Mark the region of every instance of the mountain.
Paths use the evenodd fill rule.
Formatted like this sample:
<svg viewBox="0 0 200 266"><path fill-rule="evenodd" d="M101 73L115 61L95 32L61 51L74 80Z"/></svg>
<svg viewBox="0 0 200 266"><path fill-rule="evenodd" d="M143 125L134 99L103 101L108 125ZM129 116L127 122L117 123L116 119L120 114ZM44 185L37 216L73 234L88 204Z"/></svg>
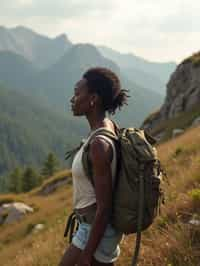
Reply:
<svg viewBox="0 0 200 266"><path fill-rule="evenodd" d="M154 75L150 73L150 74L141 70L131 67L133 68L122 68L122 71L127 78L131 81L134 81L139 85L145 88L148 88L160 94L164 97L164 96L166 92L166 87L164 82Z"/></svg>
<svg viewBox="0 0 200 266"><path fill-rule="evenodd" d="M27 28L22 26L18 26L14 28L9 29L1 26L0 29L0 51L10 51L23 56L28 60L34 64L36 68L42 69L47 68L61 57L72 45L72 44L64 33L54 38L50 38L39 34Z"/></svg>
<svg viewBox="0 0 200 266"><path fill-rule="evenodd" d="M0 52L0 79L1 83L5 83L8 87L20 89L24 88L28 89L29 85L38 72L37 68L29 61L21 55L19 55L9 51L2 51L4 52Z"/></svg>
<svg viewBox="0 0 200 266"><path fill-rule="evenodd" d="M115 116L122 125L127 126L138 126L147 114L159 107L162 101L163 97L159 94L151 90L143 88L132 82L127 79L116 64L112 61L102 56L95 46L88 44L78 44L71 47L67 51L58 61L47 69L40 71L36 71L29 62L19 56L9 53L9 57L13 58L7 68L7 73L9 73L9 67L11 70L8 78L0 73L0 81L6 85L9 84L10 87L19 90L28 95L41 98L53 108L58 111L63 113L65 105L68 111L70 109L69 100L72 96L75 83L80 79L82 75L88 68L98 66L107 67L111 69L119 75L123 88L130 90L130 95L132 96L129 101L129 105L124 108L124 112ZM23 61L25 67L18 67L18 62L20 62ZM13 76L15 74L15 69L17 72L17 83ZM4 69L4 65L2 65L0 59L0 69ZM27 70L32 69L32 74ZM126 112L126 117L122 114Z"/></svg>
<svg viewBox="0 0 200 266"><path fill-rule="evenodd" d="M192 125L193 121L199 117L200 117L200 109L199 105L200 99L200 51L186 59L180 64L178 66L172 75L167 85L167 94L165 98L164 102L161 107L158 111L153 113L145 119L145 120L141 126L155 135L164 137L167 126L171 128L171 132L174 127L184 129ZM182 125L179 125L181 121Z"/></svg>
<svg viewBox="0 0 200 266"><path fill-rule="evenodd" d="M33 63L34 66L40 69L46 69L57 62L65 54L67 50L73 46L71 42L64 33L55 38L51 38L39 34L28 28L21 26L9 29L1 26L0 29L0 51L10 51L21 55L29 61ZM162 95L165 94L166 87L165 85L168 80L170 74L175 68L175 63L162 63L150 62L140 57L138 57L132 54L123 54L104 46L97 46L102 55L116 63L127 78L142 87L151 89Z"/></svg>
<svg viewBox="0 0 200 266"><path fill-rule="evenodd" d="M119 124L123 127L139 127L143 119L141 118L146 116L144 114L148 114L153 111L160 107L163 97L158 93L154 91L149 89L143 88L134 83L129 81L125 76L121 74L120 77L122 85L122 87L129 90L129 93L130 97L128 100L128 105L123 107L123 108L121 112L117 112L114 117Z"/></svg>
<svg viewBox="0 0 200 266"><path fill-rule="evenodd" d="M98 46L99 51L101 52L103 56L109 58L118 64L122 71L129 79L129 80L134 81L139 85L143 87L149 88L161 94L165 94L166 86L165 86L171 74L174 70L177 65L173 62L168 62L164 63L152 62L146 60L133 54L129 53L121 53L105 46Z"/></svg>
<svg viewBox="0 0 200 266"><path fill-rule="evenodd" d="M48 94L49 100L52 104L62 105L65 103L65 99L69 99L72 95L74 86L76 82L80 79L82 75L88 68L98 66L102 66L107 67L113 69L116 73L120 73L119 67L113 62L101 56L95 47L89 44L79 44L73 46L64 54L62 58L49 68L43 71L41 71L37 77L37 87L42 89L44 96Z"/></svg>
<svg viewBox="0 0 200 266"><path fill-rule="evenodd" d="M162 100L162 96L155 92L141 87L134 83L129 81L123 74L118 66L112 61L102 56L95 46L88 44L78 44L69 49L63 57L55 64L46 70L42 71L37 78L38 83L37 87L40 88L40 94L42 89L43 93L53 105L57 108L64 106L66 104L66 99L70 99L73 93L73 89L75 84L81 77L84 72L89 68L98 66L107 67L111 69L119 75L123 88L130 90L130 95L132 96L130 99L129 106L124 108L124 112L115 116L119 122L125 126L132 125L139 125L146 113L160 106ZM126 112L126 116L122 113Z"/></svg>
<svg viewBox="0 0 200 266"><path fill-rule="evenodd" d="M81 137L85 136L87 130L86 126L82 124L82 121L73 121L68 113L62 116L60 114L56 114L54 110L50 110L43 106L33 98L28 97L18 92L0 86L0 167L0 175L10 170L19 165L23 166L28 165L34 165L41 166L41 164L45 159L49 152L54 152L59 157L63 165L65 151L72 148L74 144L80 141Z"/></svg>

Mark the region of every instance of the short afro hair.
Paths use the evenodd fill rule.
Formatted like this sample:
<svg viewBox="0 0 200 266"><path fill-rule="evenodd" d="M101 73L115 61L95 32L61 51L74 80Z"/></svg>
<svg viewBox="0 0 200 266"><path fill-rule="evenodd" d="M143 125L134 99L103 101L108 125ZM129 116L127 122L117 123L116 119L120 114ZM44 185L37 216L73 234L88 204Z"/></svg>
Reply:
<svg viewBox="0 0 200 266"><path fill-rule="evenodd" d="M106 112L107 110L109 114L115 114L115 112L117 108L121 109L121 108L125 103L127 106L127 98L131 96L127 95L128 90L121 89L121 85L119 79L115 73L109 69L101 67L97 67L95 68L91 68L84 73L83 76L87 81L87 84L90 92L95 92L100 96L102 100L103 108Z"/></svg>

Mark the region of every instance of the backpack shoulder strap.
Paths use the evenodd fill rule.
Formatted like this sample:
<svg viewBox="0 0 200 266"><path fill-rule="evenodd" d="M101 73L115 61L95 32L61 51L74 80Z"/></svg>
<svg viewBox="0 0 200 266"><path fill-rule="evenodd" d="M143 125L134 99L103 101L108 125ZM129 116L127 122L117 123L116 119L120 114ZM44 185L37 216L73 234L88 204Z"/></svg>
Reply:
<svg viewBox="0 0 200 266"><path fill-rule="evenodd" d="M84 146L84 150L87 150L89 147L91 140L95 138L95 137L99 135L103 135L110 138L111 139L115 141L119 140L118 139L118 137L114 134L113 133L113 132L105 128L99 128L99 129L95 131L96 132L92 134L89 138L87 142Z"/></svg>
<svg viewBox="0 0 200 266"><path fill-rule="evenodd" d="M82 156L82 162L85 173L88 177L92 183L94 186L94 184L92 176L92 167L91 163L89 159L89 148L91 140L95 137L99 135L102 135L107 137L115 141L116 142L118 141L118 137L112 133L113 132L105 128L99 128L99 129L95 131L95 133L90 136L87 142L84 146Z"/></svg>

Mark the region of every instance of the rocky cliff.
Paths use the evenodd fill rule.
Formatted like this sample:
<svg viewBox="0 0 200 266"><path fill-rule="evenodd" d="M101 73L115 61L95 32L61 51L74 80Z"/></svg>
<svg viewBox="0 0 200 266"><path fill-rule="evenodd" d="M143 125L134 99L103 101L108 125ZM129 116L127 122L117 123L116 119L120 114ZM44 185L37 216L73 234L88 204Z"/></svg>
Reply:
<svg viewBox="0 0 200 266"><path fill-rule="evenodd" d="M192 56L186 59L179 65L175 71L171 76L169 81L167 85L167 90L166 97L164 103L158 111L150 115L143 123L141 127L151 132L155 130L155 128L164 123L164 122L179 116L185 112L189 112L193 108L199 105L200 101L200 51Z"/></svg>

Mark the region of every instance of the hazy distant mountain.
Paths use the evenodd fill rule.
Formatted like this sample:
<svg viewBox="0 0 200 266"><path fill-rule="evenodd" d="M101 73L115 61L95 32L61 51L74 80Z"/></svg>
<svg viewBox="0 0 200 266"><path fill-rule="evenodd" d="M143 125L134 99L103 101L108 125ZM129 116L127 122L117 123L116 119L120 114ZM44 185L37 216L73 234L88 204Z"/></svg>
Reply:
<svg viewBox="0 0 200 266"><path fill-rule="evenodd" d="M34 77L37 75L38 71L31 62L26 59L22 56L9 51L3 51L5 52L0 52L0 81L8 86L8 87L21 89L24 88L28 88L29 85Z"/></svg>
<svg viewBox="0 0 200 266"><path fill-rule="evenodd" d="M30 61L37 67L43 69L49 66L57 61L72 45L72 44L69 40L66 35L62 34L54 38L50 38L39 34L27 28L20 26L13 28L9 29L5 27L0 26L0 51L10 51L19 54L23 56Z"/></svg>
<svg viewBox="0 0 200 266"><path fill-rule="evenodd" d="M79 80L84 72L90 67L101 66L113 69L120 77L122 83L122 87L130 90L130 95L132 95L129 101L129 105L126 109L126 116L120 115L115 117L121 117L120 122L124 122L124 126L133 125L138 126L142 121L146 115L159 107L163 99L163 97L157 93L151 90L145 89L130 81L120 72L120 68L113 62L102 56L95 46L87 44L73 45L58 62L50 67L46 70L36 73L35 69L27 85L27 79L24 79L24 74L18 74L18 89L23 89L28 94L43 98L49 104L55 109L60 111L63 113L66 109L69 110L69 100L72 96L75 83ZM13 84L12 88L16 88L15 79L12 83L12 74L10 75L9 84ZM0 81L6 83L3 75L0 75ZM0 69L3 68L0 60ZM16 64L13 69L17 68Z"/></svg>
<svg viewBox="0 0 200 266"><path fill-rule="evenodd" d="M130 90L130 95L132 95L129 101L129 106L124 109L124 114L115 115L119 122L124 124L124 126L133 125L139 125L143 116L158 107L159 107L163 99L164 98L155 92L141 87L134 83L129 81L121 72L119 67L113 62L102 56L95 46L88 44L80 44L74 46L66 52L66 54L54 65L47 70L40 73L40 88L44 88L44 95L48 95L49 101L62 107L64 104L68 104L68 102L73 93L73 89L75 84L86 70L91 67L100 66L111 68L114 71L119 75L122 83L122 87ZM126 110L126 116L124 115Z"/></svg>
<svg viewBox="0 0 200 266"><path fill-rule="evenodd" d="M160 106L162 102L163 97L158 93L149 89L143 88L134 83L127 80L127 78L122 75L121 76L122 87L129 90L129 95L131 96L128 100L128 106L124 106L121 112L117 112L115 116L116 120L119 122L122 127L139 127L141 124L141 119L144 115L146 113L150 114L149 113L154 111L158 109Z"/></svg>
<svg viewBox="0 0 200 266"><path fill-rule="evenodd" d="M114 70L120 77L122 83L122 87L130 90L130 95L132 96L129 100L129 106L125 107L124 112L115 115L119 122L125 126L135 125L139 125L143 116L158 107L159 107L162 101L163 97L156 93L150 90L140 87L136 84L130 81L120 72L120 68L113 62L102 56L96 48L97 47L87 44L79 44L81 45L76 45L71 48L67 52L55 65L51 67L47 70L40 73L40 88L44 88L44 95L48 94L49 100L58 106L62 107L63 105L68 104L69 100L73 93L73 89L76 82L88 68L96 66L101 66L108 67Z"/></svg>
<svg viewBox="0 0 200 266"><path fill-rule="evenodd" d="M64 33L55 38L51 38L41 35L26 27L20 26L13 28L0 27L0 51L10 51L21 55L29 61L33 63L36 68L43 69L47 69L54 64L59 61L73 45ZM162 63L150 62L132 54L123 54L112 49L102 46L97 46L102 55L116 63L120 68L122 73L131 81L145 88L149 88L163 95L165 94L166 86L165 87L170 75L174 70L177 64L173 63Z"/></svg>
<svg viewBox="0 0 200 266"><path fill-rule="evenodd" d="M165 83L155 76L155 75L144 72L143 71L136 68L123 68L122 66L121 70L124 74L130 81L134 81L139 85L145 88L151 89L152 90L164 96L166 92L166 87Z"/></svg>
<svg viewBox="0 0 200 266"><path fill-rule="evenodd" d="M149 88L158 92L164 94L166 89L166 84L171 74L174 70L176 68L176 64L173 62L160 63L156 62L151 62L144 59L133 54L129 53L121 53L110 48L103 46L98 46L99 51L101 52L103 56L109 58L118 64L124 74L131 80L144 87Z"/></svg>
<svg viewBox="0 0 200 266"><path fill-rule="evenodd" d="M120 73L120 70L118 66L110 60L103 57L98 51L95 47L89 44L79 44L71 47L59 61L49 68L41 72L40 73L37 78L38 83L38 87L44 91L44 95L48 94L50 102L61 104L63 103L63 99L69 98L72 94L75 83L78 81L86 70L91 67L102 66L107 67L113 69L116 73Z"/></svg>

